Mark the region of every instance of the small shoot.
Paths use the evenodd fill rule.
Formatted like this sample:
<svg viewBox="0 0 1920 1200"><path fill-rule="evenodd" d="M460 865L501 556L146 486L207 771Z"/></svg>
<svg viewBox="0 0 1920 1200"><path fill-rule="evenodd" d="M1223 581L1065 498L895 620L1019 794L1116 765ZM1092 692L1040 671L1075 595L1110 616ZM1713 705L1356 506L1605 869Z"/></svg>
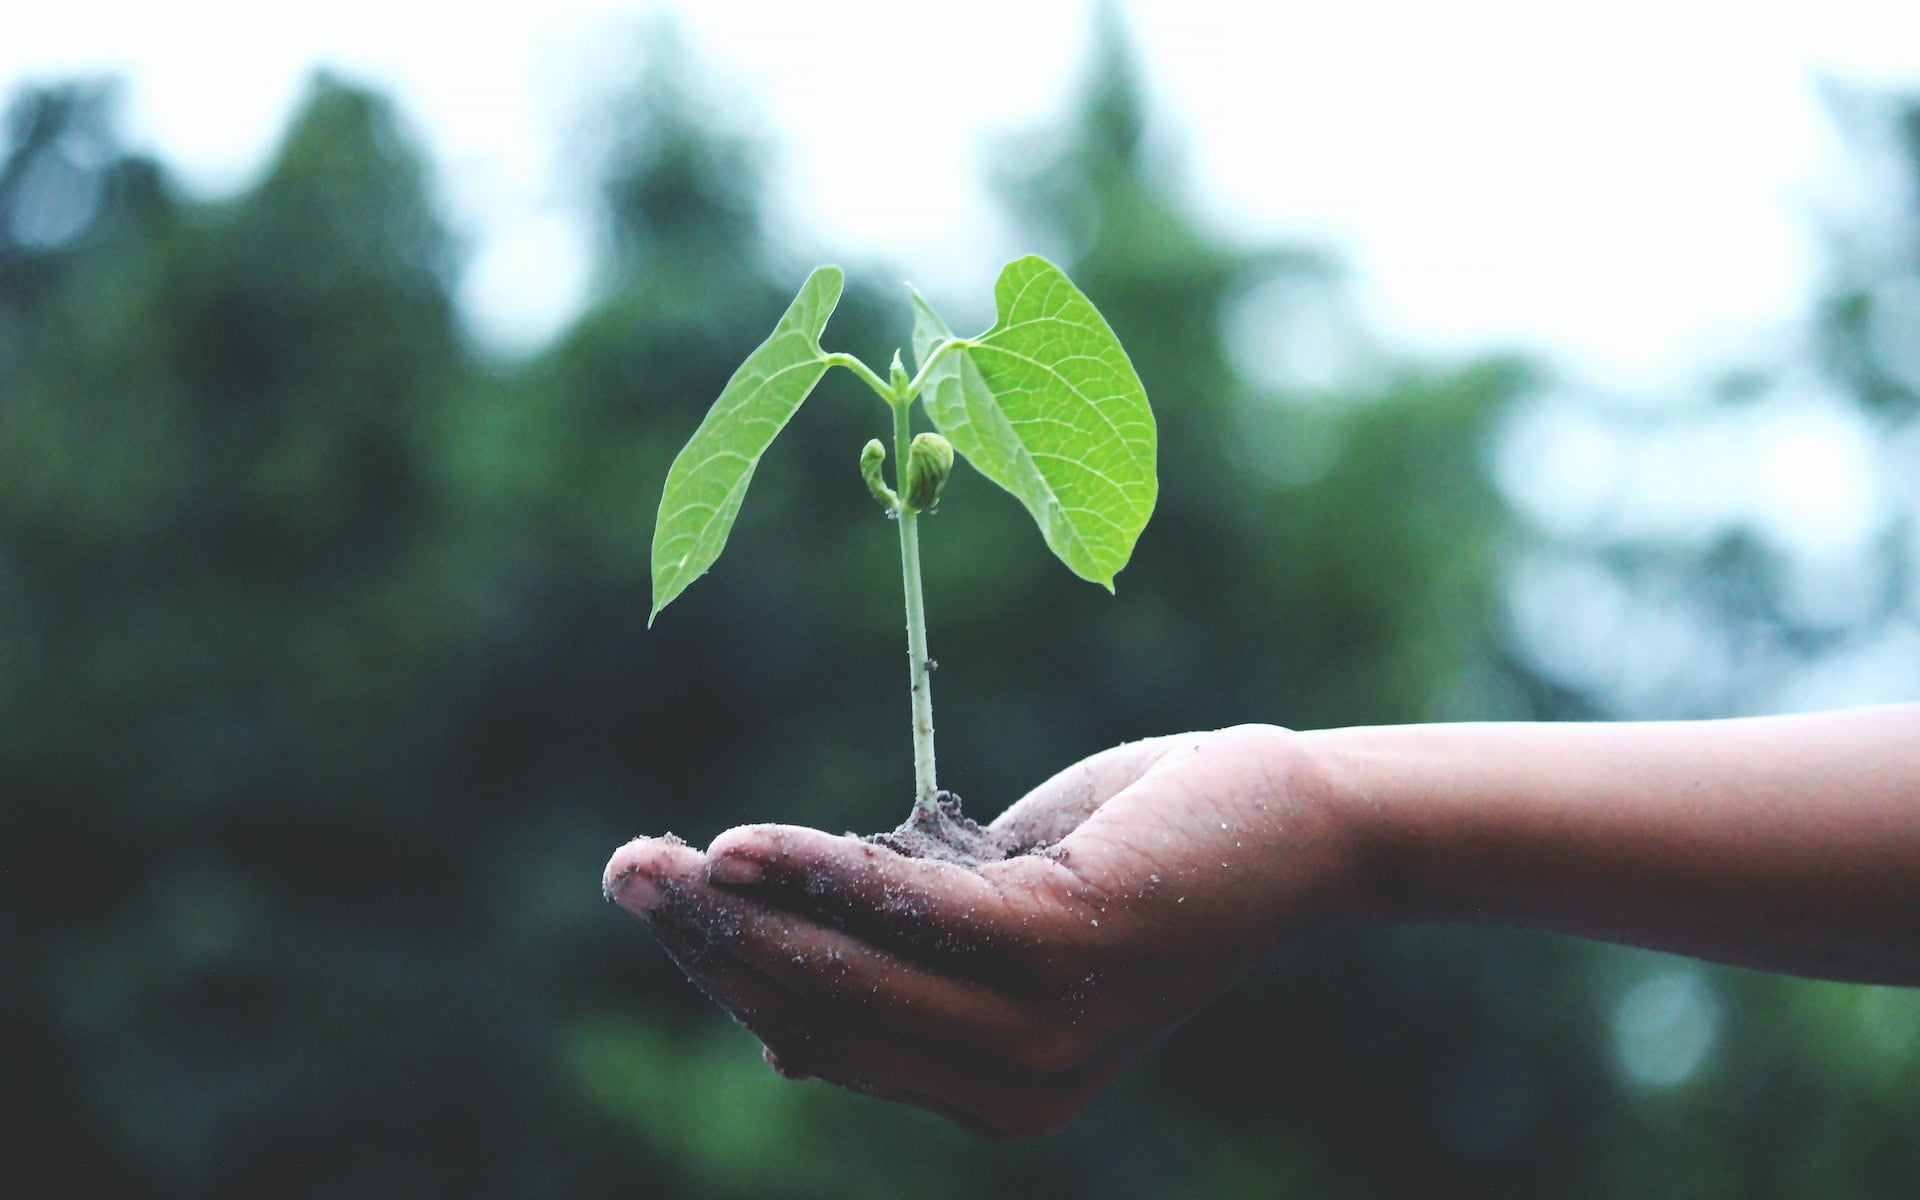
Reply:
<svg viewBox="0 0 1920 1200"><path fill-rule="evenodd" d="M914 374L908 374L896 350L885 378L851 355L826 351L819 340L843 289L843 274L831 266L813 271L769 338L742 363L669 470L656 523L652 552L653 606L648 623L719 558L759 459L829 369L843 366L865 382L890 410L894 481L882 476L889 449L879 437L865 443L858 463L867 488L899 528L909 650L916 814L931 818L937 808L930 674L918 541L920 516L933 509L958 455L1019 500L1032 517L1047 545L1072 572L1111 591L1153 509L1157 494L1155 423L1143 386L1113 331L1087 297L1051 262L1030 255L1005 266L995 287L997 322L978 337L958 338L924 299L912 292ZM937 432L914 432L912 415L917 400Z"/></svg>

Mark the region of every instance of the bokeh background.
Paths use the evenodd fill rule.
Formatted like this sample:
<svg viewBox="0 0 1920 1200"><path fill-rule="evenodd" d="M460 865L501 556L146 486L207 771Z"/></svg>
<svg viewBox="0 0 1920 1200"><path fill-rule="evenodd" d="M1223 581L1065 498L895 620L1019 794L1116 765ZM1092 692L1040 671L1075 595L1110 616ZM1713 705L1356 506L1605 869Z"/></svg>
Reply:
<svg viewBox="0 0 1920 1200"><path fill-rule="evenodd" d="M867 830L893 824L911 792L894 541L856 477L857 449L885 417L850 378L832 375L765 461L722 563L647 631L650 523L668 460L818 257L846 264L851 288L825 340L879 363L909 335L896 266L876 247L808 231L774 199L779 141L683 26L649 20L607 54L613 80L578 111L570 187L591 203L593 242L575 307L537 337L490 335L466 298L476 234L449 211L434 145L398 95L342 72L313 74L258 170L219 189L191 185L127 128L127 85L95 74L17 82L0 144L0 956L0 1155L12 1194L151 1196L1612 1196L1913 1197L1920 1178L1920 994L1783 979L1524 932L1430 928L1349 933L1296 945L1179 1033L1070 1130L1039 1143L978 1144L929 1116L778 1078L630 921L598 900L598 869L622 839L672 829L699 843L745 819ZM1255 719L1311 726L1425 720L1701 717L1915 698L1920 686L1920 116L1917 95L1832 83L1823 110L1858 185L1818 226L1803 318L1732 344L1705 366L1627 388L1523 346L1438 348L1368 319L1335 241L1250 235L1196 189L1155 97L1127 8L1105 7L1058 45L1059 103L1010 128L983 156L994 229L1063 263L1128 345L1160 416L1162 502L1114 598L1073 578L1047 555L1017 504L961 470L925 536L944 781L986 814L1063 764L1125 738ZM1661 276L1606 295L1621 312L1668 301ZM419 55L458 54L458 24L421 33ZM1643 219L1691 211L1649 179ZM930 87L978 87L962 63L935 63Z"/></svg>

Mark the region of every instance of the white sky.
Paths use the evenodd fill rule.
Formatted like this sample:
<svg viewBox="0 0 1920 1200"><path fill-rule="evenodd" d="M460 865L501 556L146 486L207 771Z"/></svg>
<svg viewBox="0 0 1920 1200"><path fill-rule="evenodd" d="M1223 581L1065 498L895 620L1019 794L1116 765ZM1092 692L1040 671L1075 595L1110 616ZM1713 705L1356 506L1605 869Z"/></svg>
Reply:
<svg viewBox="0 0 1920 1200"><path fill-rule="evenodd" d="M1920 4L1910 0L1626 0L1583 6L1480 0L1276 4L1134 1L1120 6L1142 54L1160 136L1178 147L1196 203L1236 238L1321 238L1352 265L1363 309L1389 343L1453 353L1511 345L1544 351L1576 376L1630 390L1694 375L1791 330L1818 275L1820 226L1859 193L1815 89L1822 78L1874 86L1920 86ZM859 267L883 259L937 295L984 290L1014 246L980 183L997 143L1056 121L1087 60L1092 0L971 0L961 7L848 0L707 0L675 6L572 0L517 5L341 0L323 6L76 0L13 14L0 32L0 88L79 72L123 74L132 133L201 191L229 190L252 179L316 64L392 90L439 163L450 212L474 251L462 298L477 329L504 347L531 347L570 315L586 283L585 181L568 171L573 120L632 67L647 13L673 7L717 89L776 132L775 207L801 255L836 255Z"/></svg>

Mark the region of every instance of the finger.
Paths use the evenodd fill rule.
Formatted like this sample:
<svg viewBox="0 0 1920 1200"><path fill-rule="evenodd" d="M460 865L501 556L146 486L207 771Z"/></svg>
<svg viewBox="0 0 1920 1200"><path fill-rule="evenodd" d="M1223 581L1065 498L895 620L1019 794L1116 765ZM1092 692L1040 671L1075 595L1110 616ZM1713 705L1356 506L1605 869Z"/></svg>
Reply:
<svg viewBox="0 0 1920 1200"><path fill-rule="evenodd" d="M862 1092L928 1109L985 1136L1035 1135L1063 1125L1139 1051L1137 1047L1114 1050L1097 1033L1032 1019L989 990L942 979L849 935L705 883L705 858L674 838L638 839L616 851L602 880L607 896L646 920L667 951L702 991L729 1011L764 1043L784 1074L818 1077ZM891 996L879 1005L847 1005L847 995ZM920 1036L893 1027L931 1021ZM833 963L837 951L839 968L808 970L808 964Z"/></svg>
<svg viewBox="0 0 1920 1200"><path fill-rule="evenodd" d="M1054 1033L1052 1014L1043 1006L979 981L940 971L794 913L742 902L742 910L727 922L735 931L725 947L730 955L788 989L804 1003L859 1019L877 1031L956 1045L1000 1055L1022 1054L1030 1044Z"/></svg>
<svg viewBox="0 0 1920 1200"><path fill-rule="evenodd" d="M1056 995L1025 999L978 980L935 969L788 910L766 906L747 893L708 886L700 854L673 839L641 839L616 852L607 872L610 892L642 915L679 965L718 1001L725 1002L729 974L707 965L717 956L773 980L804 1004L850 1013L884 1031L1051 1063L1091 1052L1091 1044L1069 1027L1069 1013Z"/></svg>
<svg viewBox="0 0 1920 1200"><path fill-rule="evenodd" d="M1036 1074L944 1047L922 1045L910 1039L885 1037L849 1024L821 1020L807 1028L802 1042L765 1047L764 1058L784 1076L799 1080L819 1079L871 1097L918 1107L944 1117L977 1136L994 1139L1050 1134L1068 1123L1138 1055L1138 1049L1066 1074Z"/></svg>
<svg viewBox="0 0 1920 1200"><path fill-rule="evenodd" d="M987 1137L1048 1133L1069 1119L1138 1052L1133 1046L1091 1052L1072 1048L1073 1030L1062 1029L1052 1038L1028 1037L1018 1054L955 1044L949 1029L929 1038L898 1032L863 1011L835 1001L819 1004L766 971L767 962L738 956L759 938L749 915L736 931L716 937L715 930L730 929L750 905L694 887L672 894L651 912L649 922L664 946L705 994L727 1009L767 1047L770 1059L784 1075L824 1079L858 1091L931 1110ZM813 934L846 935L813 926Z"/></svg>
<svg viewBox="0 0 1920 1200"><path fill-rule="evenodd" d="M1076 877L1045 858L1031 856L977 870L935 860L906 857L880 845L795 826L759 825L734 828L719 836L708 851L709 879L722 886L749 887L780 899L860 938L931 962L951 964L998 952L1032 950L1044 934L1057 933L1058 917L1086 900L1074 892Z"/></svg>
<svg viewBox="0 0 1920 1200"><path fill-rule="evenodd" d="M930 1098L894 1093L879 1087L849 1083L835 1084L878 1099L920 1107L952 1121L970 1133L983 1138L1005 1138L1005 1133L974 1115ZM799 1082L813 1081L817 1079L782 1059L772 1048L763 1045L763 1060L783 1077Z"/></svg>
<svg viewBox="0 0 1920 1200"><path fill-rule="evenodd" d="M730 955L722 943L710 937L702 927L666 919L654 925L654 931L663 948L700 991L731 1014L774 1054L781 1073L805 1078L806 1074L794 1064L813 1057L808 1045L816 1031L826 1028L830 1018L757 970Z"/></svg>
<svg viewBox="0 0 1920 1200"><path fill-rule="evenodd" d="M829 1022L810 1031L805 1043L791 1048L772 1047L784 1067L868 1094L925 1108L952 1119L978 1134L995 1137L1036 1136L1055 1131L1072 1119L1146 1047L1135 1043L1114 1050L1095 1061L1064 1071L1039 1071L1023 1065L916 1040L881 1036L852 1024Z"/></svg>
<svg viewBox="0 0 1920 1200"><path fill-rule="evenodd" d="M705 858L673 834L657 838L636 838L615 850L603 873L603 897L644 920L668 895L705 882Z"/></svg>
<svg viewBox="0 0 1920 1200"><path fill-rule="evenodd" d="M751 894L693 883L657 905L648 918L657 935L670 942L682 966L697 970L705 957L718 953L778 983L804 1004L858 1019L876 1031L949 1044L1035 1065L1038 1070L1061 1071L1090 1057L1100 1047L1098 1027L1081 1019L1084 996L1070 997L1036 984L1028 995L911 959L790 910L766 906Z"/></svg>

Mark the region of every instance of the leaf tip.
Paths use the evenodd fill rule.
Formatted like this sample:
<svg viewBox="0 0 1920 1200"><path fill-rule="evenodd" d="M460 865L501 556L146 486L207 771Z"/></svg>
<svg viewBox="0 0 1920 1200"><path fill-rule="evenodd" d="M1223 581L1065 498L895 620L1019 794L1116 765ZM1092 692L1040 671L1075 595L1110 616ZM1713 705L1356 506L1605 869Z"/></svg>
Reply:
<svg viewBox="0 0 1920 1200"><path fill-rule="evenodd" d="M824 302L825 310L819 321L820 328L824 328L826 318L837 305L844 291L845 273L839 266L823 265L813 269L804 282L800 293L803 297L817 288L820 299ZM820 329L815 329L814 340L817 346Z"/></svg>

